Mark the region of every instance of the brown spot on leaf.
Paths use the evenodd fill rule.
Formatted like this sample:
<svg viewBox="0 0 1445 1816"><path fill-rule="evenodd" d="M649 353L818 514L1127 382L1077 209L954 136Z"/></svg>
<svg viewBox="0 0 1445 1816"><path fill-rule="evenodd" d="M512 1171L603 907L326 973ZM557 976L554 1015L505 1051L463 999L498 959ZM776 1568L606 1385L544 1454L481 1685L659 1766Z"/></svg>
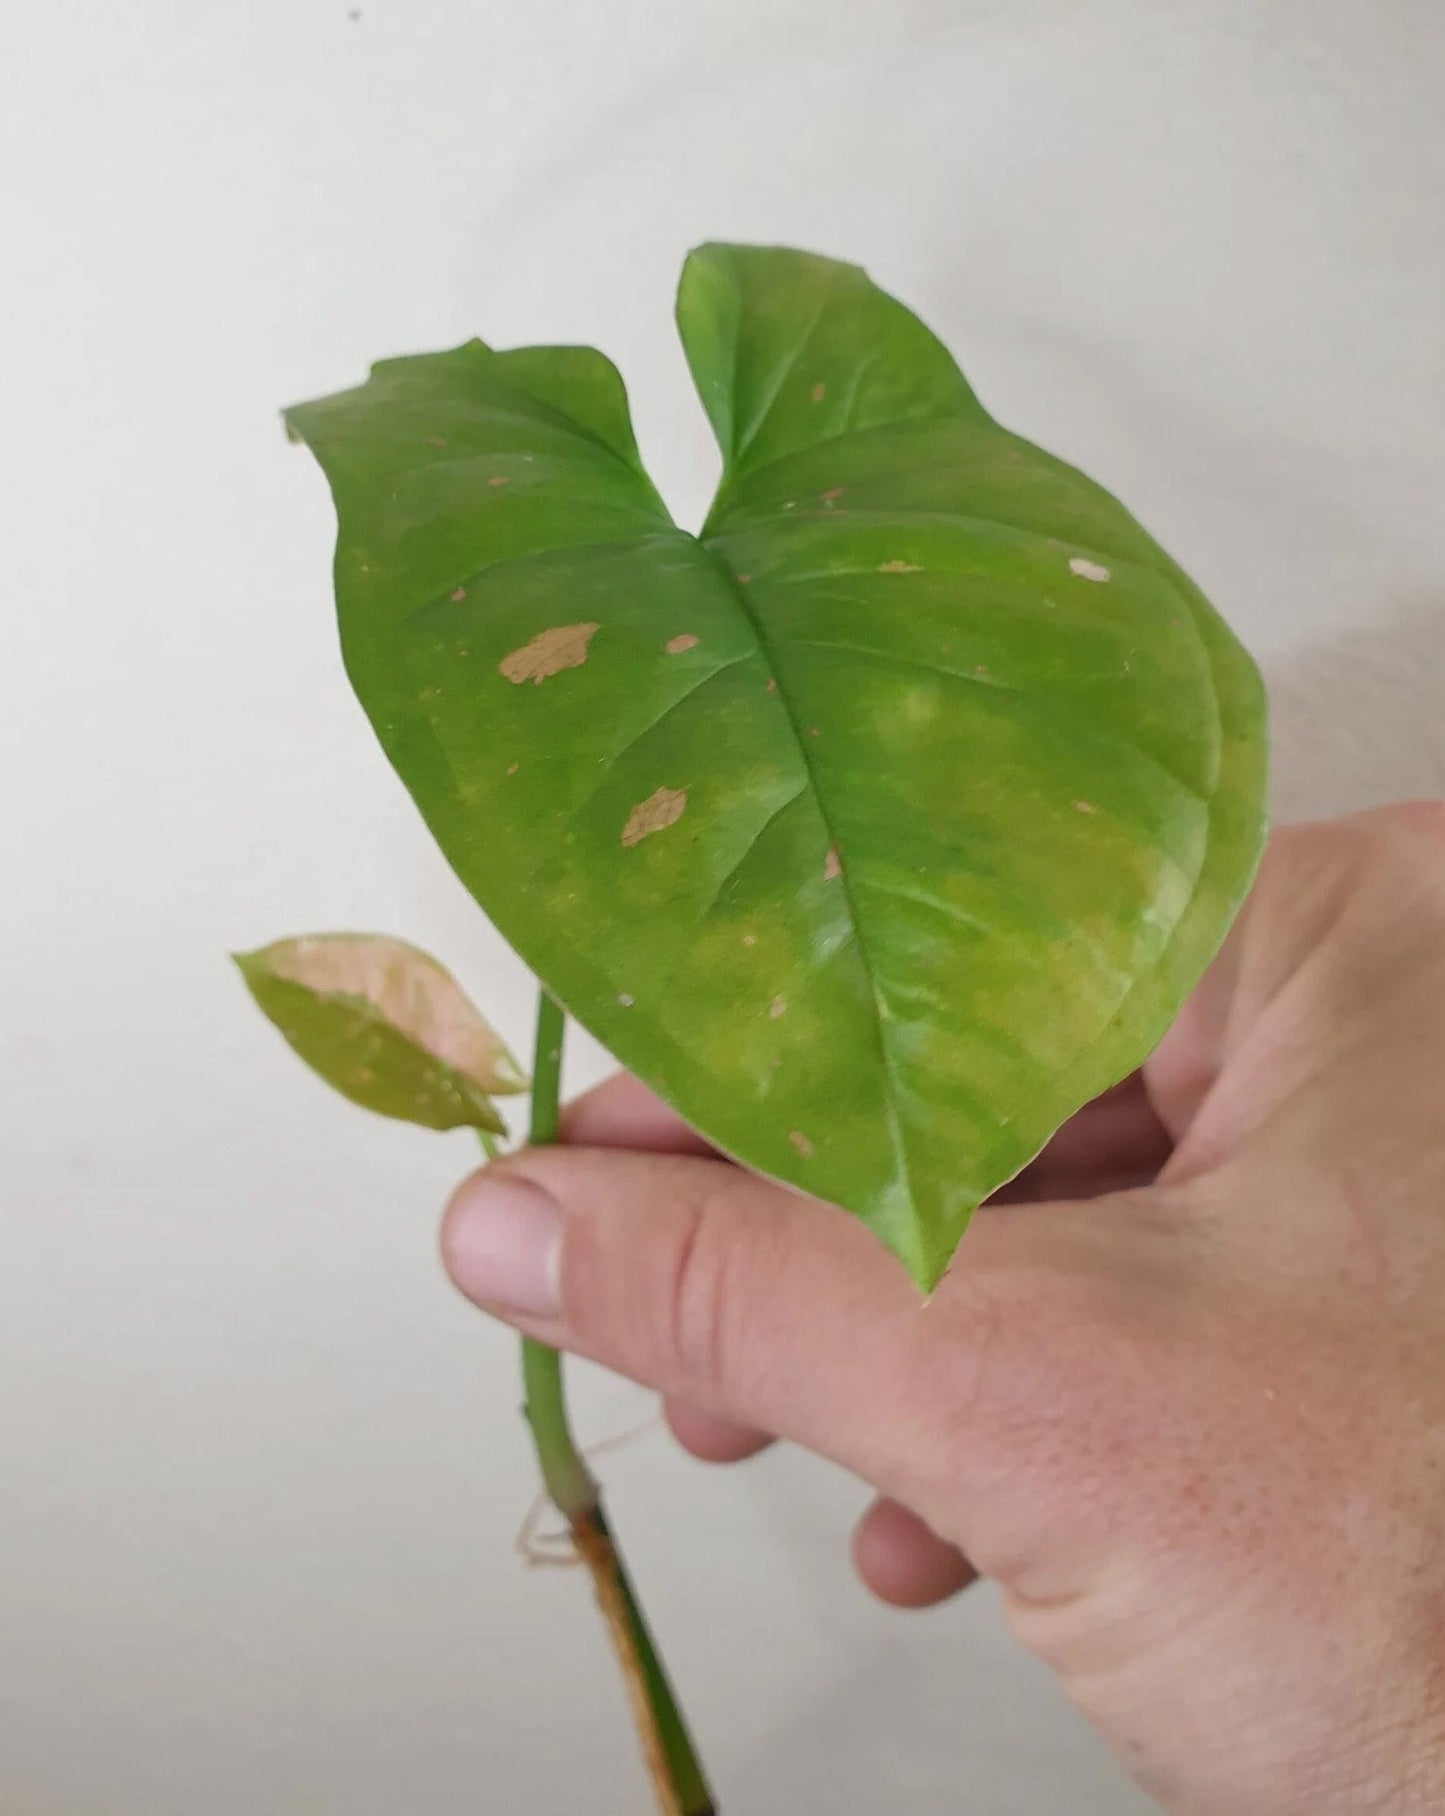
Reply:
<svg viewBox="0 0 1445 1816"><path fill-rule="evenodd" d="M788 1003L786 998L780 995L771 1000L768 1011L770 1019L777 1019L787 1012Z"/></svg>
<svg viewBox="0 0 1445 1816"><path fill-rule="evenodd" d="M841 876L841 863L839 853L836 845L830 845L825 856L823 875L825 881L835 880Z"/></svg>
<svg viewBox="0 0 1445 1816"><path fill-rule="evenodd" d="M460 602L467 597L465 586L458 586L450 593L449 597L452 602Z"/></svg>
<svg viewBox="0 0 1445 1816"><path fill-rule="evenodd" d="M447 444L446 438L438 435L428 437L430 445L439 448L444 448Z"/></svg>
<svg viewBox="0 0 1445 1816"><path fill-rule="evenodd" d="M816 738L820 736L819 728L815 727L808 727L808 735L813 738Z"/></svg>
<svg viewBox="0 0 1445 1816"><path fill-rule="evenodd" d="M586 661L591 638L600 627L595 621L548 628L504 658L498 666L503 676L515 685L531 681L536 685L561 671L579 667Z"/></svg>
<svg viewBox="0 0 1445 1816"><path fill-rule="evenodd" d="M747 585L752 581L753 577L751 574L740 574L736 577L739 585Z"/></svg>
<svg viewBox="0 0 1445 1816"><path fill-rule="evenodd" d="M818 382L813 387L810 394L813 404L821 403L826 395L826 382Z"/></svg>
<svg viewBox="0 0 1445 1816"><path fill-rule="evenodd" d="M1085 800L1077 800L1073 802L1073 806L1076 811L1083 814L1093 814L1098 811L1095 805Z"/></svg>
<svg viewBox="0 0 1445 1816"><path fill-rule="evenodd" d="M745 947L755 947L757 943L757 936L752 933L743 934L742 943Z"/></svg>
<svg viewBox="0 0 1445 1816"><path fill-rule="evenodd" d="M900 559L893 559L880 564L878 571L882 573L900 574L905 573L917 573L922 569L916 564Z"/></svg>
<svg viewBox="0 0 1445 1816"><path fill-rule="evenodd" d="M509 776L513 776L518 772L519 764L515 762L507 766L506 773Z"/></svg>
<svg viewBox="0 0 1445 1816"><path fill-rule="evenodd" d="M1103 583L1111 580L1111 570L1107 567L1082 556L1076 556L1071 558L1068 564L1070 572L1080 578L1097 583Z"/></svg>
<svg viewBox="0 0 1445 1816"><path fill-rule="evenodd" d="M683 633L672 638L664 645L665 653L672 655L682 653L694 647L699 643L699 639L696 635L689 633Z"/></svg>
<svg viewBox="0 0 1445 1816"><path fill-rule="evenodd" d="M633 996L629 993L623 992L618 995L617 999L618 1005L627 1008L633 1006L634 1002Z"/></svg>
<svg viewBox="0 0 1445 1816"><path fill-rule="evenodd" d="M488 478L487 483L488 487L494 489L504 487L510 483L509 477L505 475L493 475Z"/></svg>
<svg viewBox="0 0 1445 1816"><path fill-rule="evenodd" d="M982 664L976 664L971 672L977 677L982 678L988 678L990 672L986 665Z"/></svg>
<svg viewBox="0 0 1445 1816"><path fill-rule="evenodd" d="M844 487L832 487L819 494L820 501L825 508L833 508L837 500L844 495Z"/></svg>
<svg viewBox="0 0 1445 1816"><path fill-rule="evenodd" d="M622 830L620 843L627 848L635 846L646 838L671 826L680 818L687 805L687 791L660 787L650 797L633 807Z"/></svg>
<svg viewBox="0 0 1445 1816"><path fill-rule="evenodd" d="M770 694L776 694L777 690L777 685L776 678L770 678L767 683L765 691Z"/></svg>
<svg viewBox="0 0 1445 1816"><path fill-rule="evenodd" d="M788 1133L788 1140L802 1158L811 1158L814 1152L813 1144L806 1135L799 1131L793 1130Z"/></svg>

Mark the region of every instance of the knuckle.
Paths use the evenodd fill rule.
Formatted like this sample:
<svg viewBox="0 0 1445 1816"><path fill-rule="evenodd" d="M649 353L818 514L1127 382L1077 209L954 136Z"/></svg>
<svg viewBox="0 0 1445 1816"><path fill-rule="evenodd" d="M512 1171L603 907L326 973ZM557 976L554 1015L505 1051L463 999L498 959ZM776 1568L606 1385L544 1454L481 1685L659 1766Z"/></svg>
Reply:
<svg viewBox="0 0 1445 1816"><path fill-rule="evenodd" d="M950 1310L968 1339L947 1345L952 1365L947 1394L963 1439L975 1460L987 1468L1043 1473L1053 1464L1066 1468L1081 1446L1106 1440L1117 1417L1127 1421L1131 1398L1121 1387L1147 1351L1150 1320L1173 1296L1167 1245L1176 1240L1171 1219L1138 1213L1129 1194L1093 1200L1088 1220L1040 1210L1036 1233L1014 1224L996 1233L992 1251L981 1254L982 1266L959 1269Z"/></svg>
<svg viewBox="0 0 1445 1816"><path fill-rule="evenodd" d="M1406 917L1437 927L1445 920L1445 801L1424 799L1391 804L1367 815L1363 865L1375 884L1374 893L1382 907L1388 906L1396 918Z"/></svg>
<svg viewBox="0 0 1445 1816"><path fill-rule="evenodd" d="M1393 803L1367 811L1358 817L1355 824L1367 861L1439 873L1445 868L1445 800L1417 799Z"/></svg>
<svg viewBox="0 0 1445 1816"><path fill-rule="evenodd" d="M955 1315L967 1331L968 1339L943 1350L947 1375L947 1399L954 1421L973 1439L996 1422L1000 1414L999 1389L1009 1372L1000 1373L1000 1346L1013 1338L1013 1321L1008 1317L1002 1295L983 1278L963 1272L955 1291ZM941 1365L931 1353L927 1360L935 1369Z"/></svg>
<svg viewBox="0 0 1445 1816"><path fill-rule="evenodd" d="M727 1337L735 1248L740 1235L740 1211L734 1190L721 1181L701 1191L687 1206L682 1227L672 1249L665 1295L667 1340L672 1368L682 1389L714 1405L722 1396L727 1376Z"/></svg>
<svg viewBox="0 0 1445 1816"><path fill-rule="evenodd" d="M1404 828L1416 835L1421 835L1433 841L1437 847L1445 847L1445 798L1416 798L1382 810L1382 814L1392 817Z"/></svg>
<svg viewBox="0 0 1445 1816"><path fill-rule="evenodd" d="M578 1188L575 1168L587 1162L575 1153L556 1163L573 1168L571 1213L565 1221L560 1269L561 1322L568 1347L663 1393L681 1395L711 1410L721 1410L729 1367L738 1350L730 1331L738 1319L744 1275L750 1271L751 1230L758 1224L748 1200L757 1183L723 1162L668 1157L623 1175L630 1183L589 1198Z"/></svg>

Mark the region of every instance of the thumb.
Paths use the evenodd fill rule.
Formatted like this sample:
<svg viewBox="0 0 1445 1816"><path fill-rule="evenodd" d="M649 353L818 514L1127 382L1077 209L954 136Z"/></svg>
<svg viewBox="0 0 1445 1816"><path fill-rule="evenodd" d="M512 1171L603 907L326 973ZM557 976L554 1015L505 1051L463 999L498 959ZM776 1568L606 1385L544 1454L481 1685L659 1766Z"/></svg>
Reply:
<svg viewBox="0 0 1445 1816"><path fill-rule="evenodd" d="M1006 1301L1035 1290L1008 1252L1039 1220L1016 1221L1005 1212L984 1216L964 1245L964 1256L934 1300L924 1303L896 1260L853 1218L712 1158L563 1147L528 1151L476 1173L457 1191L446 1214L441 1241L448 1272L467 1297L533 1337L588 1357L654 1389L734 1421L801 1443L916 1506L928 1501L947 1456L1008 1390Z"/></svg>

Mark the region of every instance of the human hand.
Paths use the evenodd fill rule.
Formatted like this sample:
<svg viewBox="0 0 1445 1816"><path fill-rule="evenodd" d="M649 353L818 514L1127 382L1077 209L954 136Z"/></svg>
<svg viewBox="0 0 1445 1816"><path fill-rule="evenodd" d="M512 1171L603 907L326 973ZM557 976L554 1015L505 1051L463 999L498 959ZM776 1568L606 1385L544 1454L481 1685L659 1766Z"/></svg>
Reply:
<svg viewBox="0 0 1445 1816"><path fill-rule="evenodd" d="M1395 1816L1445 1808L1445 804L1416 803L1278 833L1231 941L1143 1073L1086 1108L970 1230L947 1277L927 1304L861 1224L723 1162L633 1081L618 1078L571 1109L567 1148L524 1152L476 1175L452 1199L442 1237L449 1272L466 1294L528 1334L595 1359L664 1393L673 1430L699 1456L738 1459L777 1435L856 1471L880 1493L854 1538L859 1573L884 1599L912 1606L943 1598L979 1573L999 1581L1014 1631L1051 1666L1139 1783L1178 1816Z"/></svg>

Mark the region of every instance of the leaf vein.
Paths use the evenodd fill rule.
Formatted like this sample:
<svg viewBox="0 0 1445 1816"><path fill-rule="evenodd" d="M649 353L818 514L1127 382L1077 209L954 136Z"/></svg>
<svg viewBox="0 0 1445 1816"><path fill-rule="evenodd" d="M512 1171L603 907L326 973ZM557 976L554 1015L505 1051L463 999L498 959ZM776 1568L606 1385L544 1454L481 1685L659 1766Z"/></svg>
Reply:
<svg viewBox="0 0 1445 1816"><path fill-rule="evenodd" d="M681 532L658 531L633 537L573 544L553 544L499 557L464 575L408 612L401 622L409 623L433 609L449 603L461 603L453 598L457 590L469 588L495 572L572 556L584 557L603 552L620 552L632 547L639 549L649 543L671 543L676 541Z"/></svg>
<svg viewBox="0 0 1445 1816"><path fill-rule="evenodd" d="M718 908L727 889L754 854L759 843L773 824L809 793L810 784L806 775L803 784L780 805L769 813L750 838L744 851L725 873L714 889L711 897L697 918L707 920Z"/></svg>
<svg viewBox="0 0 1445 1816"><path fill-rule="evenodd" d="M789 640L794 647L831 650L872 662L913 669L940 679L950 679L997 693L1016 701L1031 717L1046 714L1048 724L1056 727L1061 708L1060 701L1045 701L1027 690L945 664L833 640L795 638ZM1183 777L1135 740L1082 725L1073 728L1078 736L1096 744L1106 744L1137 759L1192 799L1207 806L1212 794ZM1073 718L1064 707L1065 716Z"/></svg>
<svg viewBox="0 0 1445 1816"><path fill-rule="evenodd" d="M799 363L831 300L831 281L796 344L784 357L775 373L770 379L767 391L732 456L733 462L740 466L767 420L786 382Z"/></svg>
<svg viewBox="0 0 1445 1816"><path fill-rule="evenodd" d="M873 1008L872 1022L884 1085L884 1102L892 1148L912 1212L917 1215L908 1154L898 1105L899 1088L886 1030L886 1014L857 906L850 888L846 861L839 881L863 976ZM837 845L837 831L811 759L806 736L762 620L750 606L743 587L722 555L706 545L726 577L740 609L752 626L757 642L777 681L777 696L787 713L799 753L829 842Z"/></svg>
<svg viewBox="0 0 1445 1816"><path fill-rule="evenodd" d="M575 822L592 804L610 783L617 765L628 756L672 714L691 702L713 681L741 663L754 660L759 653L755 650L747 650L718 665L669 702L647 723L630 736L625 743L605 758L605 772L601 780L573 809L570 817Z"/></svg>

